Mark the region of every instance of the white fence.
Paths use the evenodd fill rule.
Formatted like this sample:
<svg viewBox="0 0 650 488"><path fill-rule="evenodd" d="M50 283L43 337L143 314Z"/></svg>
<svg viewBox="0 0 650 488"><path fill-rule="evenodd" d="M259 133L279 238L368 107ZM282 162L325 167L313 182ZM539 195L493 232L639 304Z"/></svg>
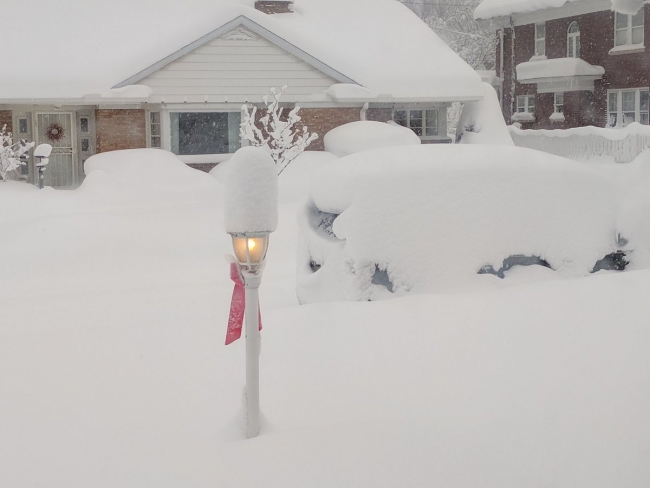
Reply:
<svg viewBox="0 0 650 488"><path fill-rule="evenodd" d="M620 163L628 163L635 159L639 154L650 146L650 127L634 123L622 129L609 129L590 126L570 129L546 130L522 130L516 127L510 126L509 130L516 146L530 148L576 160L582 161L594 158L604 158Z"/></svg>

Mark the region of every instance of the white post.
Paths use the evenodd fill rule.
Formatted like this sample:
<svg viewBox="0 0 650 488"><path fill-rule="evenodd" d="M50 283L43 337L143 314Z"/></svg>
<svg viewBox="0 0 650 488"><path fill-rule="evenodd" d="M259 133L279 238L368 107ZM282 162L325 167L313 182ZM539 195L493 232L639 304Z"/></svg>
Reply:
<svg viewBox="0 0 650 488"><path fill-rule="evenodd" d="M246 404L247 438L252 438L258 436L260 429L259 379L259 364L260 346L258 292L261 277L257 276L245 275L245 323L246 345Z"/></svg>

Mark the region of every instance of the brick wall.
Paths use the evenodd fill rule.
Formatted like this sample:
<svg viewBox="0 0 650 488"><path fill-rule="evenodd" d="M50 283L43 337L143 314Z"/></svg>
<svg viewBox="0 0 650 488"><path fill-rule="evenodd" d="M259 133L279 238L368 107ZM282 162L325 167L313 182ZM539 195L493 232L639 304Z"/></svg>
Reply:
<svg viewBox="0 0 650 488"><path fill-rule="evenodd" d="M259 0L255 2L255 8L258 10L267 14L288 13L292 12L293 0Z"/></svg>
<svg viewBox="0 0 650 488"><path fill-rule="evenodd" d="M5 124L7 127L6 129L8 133L13 131L12 122L12 111L10 110L0 110L0 131Z"/></svg>
<svg viewBox="0 0 650 488"><path fill-rule="evenodd" d="M96 114L97 150L98 153L116 150L142 148L146 147L146 119L144 110L123 109L97 109Z"/></svg>
<svg viewBox="0 0 650 488"><path fill-rule="evenodd" d="M297 129L302 130L302 125L307 125L310 132L316 132L320 137L310 145L308 150L315 151L320 151L324 150L323 138L331 130L343 124L360 120L360 108L322 108L314 109L304 108L300 110L299 114L302 119L301 123L297 124Z"/></svg>
<svg viewBox="0 0 650 488"><path fill-rule="evenodd" d="M565 123L551 123L548 119L553 110L553 94L538 94L536 98L536 122L532 124L523 124L525 128L566 128L588 125L605 126L607 119L607 89L639 88L650 86L650 8L647 4L644 8L646 51L641 53L610 55L609 51L614 47L614 12L608 10L548 21L546 23L546 55L549 59L564 58L567 54L567 32L570 24L576 20L580 28L581 58L593 65L605 67L605 74L601 80L596 81L594 91L565 92ZM508 124L512 113L513 94L511 85L513 68L511 55L512 41L512 29L505 29L504 44L504 93L502 110ZM534 24L515 27L515 65L529 60L534 55ZM536 84L516 84L514 95L536 94ZM497 45L497 65L500 60L500 46Z"/></svg>
<svg viewBox="0 0 650 488"><path fill-rule="evenodd" d="M366 120L371 121L386 122L392 120L392 108L369 108L366 113Z"/></svg>

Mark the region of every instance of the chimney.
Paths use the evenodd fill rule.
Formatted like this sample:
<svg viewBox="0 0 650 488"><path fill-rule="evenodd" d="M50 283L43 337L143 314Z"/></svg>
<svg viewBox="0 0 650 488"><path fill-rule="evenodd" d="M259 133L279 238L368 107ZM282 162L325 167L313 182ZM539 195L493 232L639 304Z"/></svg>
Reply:
<svg viewBox="0 0 650 488"><path fill-rule="evenodd" d="M256 9L266 14L272 15L271 14L289 13L293 12L293 0L257 0L255 3L255 9Z"/></svg>

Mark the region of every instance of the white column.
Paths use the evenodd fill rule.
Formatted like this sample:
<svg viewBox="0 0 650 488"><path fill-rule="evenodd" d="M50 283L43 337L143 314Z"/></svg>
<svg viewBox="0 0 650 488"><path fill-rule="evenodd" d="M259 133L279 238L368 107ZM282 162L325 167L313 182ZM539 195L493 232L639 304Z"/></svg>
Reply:
<svg viewBox="0 0 650 488"><path fill-rule="evenodd" d="M247 279L245 293L245 322L246 344L246 406L247 438L252 438L258 436L260 429L259 381L259 364L260 346L258 292L259 282Z"/></svg>

